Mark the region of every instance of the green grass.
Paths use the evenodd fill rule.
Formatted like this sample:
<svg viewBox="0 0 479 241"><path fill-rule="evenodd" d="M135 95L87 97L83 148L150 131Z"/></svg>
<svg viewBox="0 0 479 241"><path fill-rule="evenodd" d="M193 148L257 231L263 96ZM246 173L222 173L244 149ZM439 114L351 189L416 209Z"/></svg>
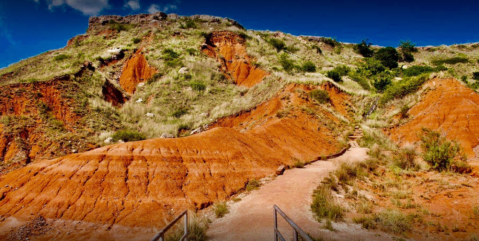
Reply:
<svg viewBox="0 0 479 241"><path fill-rule="evenodd" d="M252 191L258 189L259 189L260 185L260 182L258 180L254 179L252 180L250 180L246 186L246 191Z"/></svg>
<svg viewBox="0 0 479 241"><path fill-rule="evenodd" d="M359 218L354 218L353 221L362 225L363 228L368 229L378 229L396 234L403 234L412 230L412 226L414 221L413 217L404 214L399 211L391 210L386 210L386 211L368 216L364 216Z"/></svg>
<svg viewBox="0 0 479 241"><path fill-rule="evenodd" d="M229 211L227 206L225 202L221 202L214 205L213 210L214 208L215 215L217 218L221 218L225 216Z"/></svg>
<svg viewBox="0 0 479 241"><path fill-rule="evenodd" d="M311 209L319 223L324 219L336 221L342 220L344 216L345 210L341 205L335 202L332 196L331 191L331 187L327 185L322 185L315 190L313 196L313 202L311 205Z"/></svg>
<svg viewBox="0 0 479 241"><path fill-rule="evenodd" d="M70 56L65 54L61 54L54 57L55 62L56 61L62 61L70 58Z"/></svg>

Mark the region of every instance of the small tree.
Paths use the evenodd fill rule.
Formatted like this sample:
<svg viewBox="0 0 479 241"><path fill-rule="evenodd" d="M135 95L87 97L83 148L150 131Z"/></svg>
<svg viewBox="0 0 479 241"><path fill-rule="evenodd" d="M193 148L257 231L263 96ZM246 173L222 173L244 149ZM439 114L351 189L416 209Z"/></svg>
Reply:
<svg viewBox="0 0 479 241"><path fill-rule="evenodd" d="M383 92L391 83L391 79L386 77L387 78L381 78L377 80L374 80L373 85L379 92Z"/></svg>
<svg viewBox="0 0 479 241"><path fill-rule="evenodd" d="M408 40L406 41L400 41L399 50L400 48L401 54L401 61L408 62L414 62L414 57L412 53L418 51L416 47L415 48L415 44Z"/></svg>
<svg viewBox="0 0 479 241"><path fill-rule="evenodd" d="M367 39L363 40L362 41L362 42L355 45L354 46L354 50L360 54L364 57L371 57L374 55L374 51L370 48L372 45L372 43L367 41L369 40Z"/></svg>
<svg viewBox="0 0 479 241"><path fill-rule="evenodd" d="M316 67L314 63L310 61L305 62L302 66L302 70L305 72L316 72Z"/></svg>
<svg viewBox="0 0 479 241"><path fill-rule="evenodd" d="M382 65L391 69L393 68L397 68L398 66L399 55L396 49L392 47L384 47L386 48L382 48L375 54L375 58L381 61Z"/></svg>

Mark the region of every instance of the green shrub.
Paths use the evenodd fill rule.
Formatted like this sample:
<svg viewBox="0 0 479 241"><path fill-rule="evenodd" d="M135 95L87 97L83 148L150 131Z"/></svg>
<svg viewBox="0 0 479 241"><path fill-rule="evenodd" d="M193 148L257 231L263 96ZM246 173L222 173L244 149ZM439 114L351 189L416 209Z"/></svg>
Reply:
<svg viewBox="0 0 479 241"><path fill-rule="evenodd" d="M217 218L221 218L225 216L229 211L227 206L225 202L223 202L215 204L213 208L216 216Z"/></svg>
<svg viewBox="0 0 479 241"><path fill-rule="evenodd" d="M179 118L184 115L188 113L187 109L183 108L180 108L176 110L170 115L176 118ZM181 129L181 126L180 127Z"/></svg>
<svg viewBox="0 0 479 241"><path fill-rule="evenodd" d="M361 41L363 42L354 45L354 50L358 53L362 55L364 57L371 57L374 55L374 51L371 49L372 43L367 41L369 40L367 39L363 40Z"/></svg>
<svg viewBox="0 0 479 241"><path fill-rule="evenodd" d="M373 82L373 86L379 91L377 92L382 92L392 83L390 78L386 77L384 78L379 78L378 80L374 80Z"/></svg>
<svg viewBox="0 0 479 241"><path fill-rule="evenodd" d="M386 68L382 63L381 61L374 58L366 58L365 64L364 65L364 69L368 70L372 75L375 75L385 71L386 69Z"/></svg>
<svg viewBox="0 0 479 241"><path fill-rule="evenodd" d="M192 48L188 48L187 50L186 48L186 52L191 56L195 56L196 55L198 51L196 49Z"/></svg>
<svg viewBox="0 0 479 241"><path fill-rule="evenodd" d="M301 161L296 159L294 162L294 167L299 168L303 168L305 165L305 163Z"/></svg>
<svg viewBox="0 0 479 241"><path fill-rule="evenodd" d="M187 237L187 240L192 241L206 241L207 239L206 232L207 228L206 221L199 221L197 217L193 217L192 220L190 217L190 220L188 224L188 229L189 233ZM184 234L184 232L183 228L178 228L180 229L177 229L172 233L168 235L167 236L165 240L168 241L179 241Z"/></svg>
<svg viewBox="0 0 479 241"><path fill-rule="evenodd" d="M397 68L398 66L399 55L396 49L392 47L386 47L378 50L375 54L374 58L379 59L377 60L381 61L382 65L391 69L393 68Z"/></svg>
<svg viewBox="0 0 479 241"><path fill-rule="evenodd" d="M406 147L408 148L403 148L399 150L393 158L393 161L396 166L402 169L408 170L409 169L413 170L417 170L419 167L415 161L417 154L413 147Z"/></svg>
<svg viewBox="0 0 479 241"><path fill-rule="evenodd" d="M134 37L136 38L132 38L132 42L135 44L137 44L141 42L141 39L139 38Z"/></svg>
<svg viewBox="0 0 479 241"><path fill-rule="evenodd" d="M280 52L280 51L285 49L286 47L286 45L284 41L279 39L273 38L272 38L267 42L270 44L278 51L276 52Z"/></svg>
<svg viewBox="0 0 479 241"><path fill-rule="evenodd" d="M246 186L245 190L250 191L258 189L260 186L260 182L258 180L254 179L252 180L250 180Z"/></svg>
<svg viewBox="0 0 479 241"><path fill-rule="evenodd" d="M291 72L297 68L293 60L289 59L289 56L285 53L283 53L280 57L279 61L283 68L286 72Z"/></svg>
<svg viewBox="0 0 479 241"><path fill-rule="evenodd" d="M116 30L117 32L126 31L127 31L134 27L134 25L130 24L122 24L117 22L113 20L110 20L109 22L111 30Z"/></svg>
<svg viewBox="0 0 479 241"><path fill-rule="evenodd" d="M70 58L70 56L65 54L61 54L54 57L55 62L56 61L62 61L66 59Z"/></svg>
<svg viewBox="0 0 479 241"><path fill-rule="evenodd" d="M311 205L311 209L315 215L316 219L320 222L324 219L336 221L342 220L344 216L344 210L340 204L336 203L331 193L331 187L327 185L323 185L315 190L313 196L313 202Z"/></svg>
<svg viewBox="0 0 479 241"><path fill-rule="evenodd" d="M348 75L351 79L359 84L363 89L367 90L371 90L371 87L369 83L368 79L362 76L356 72L354 71L355 72L350 72Z"/></svg>
<svg viewBox="0 0 479 241"><path fill-rule="evenodd" d="M461 76L461 81L465 83L465 84L469 84L468 79L467 81L467 77L468 76L465 75Z"/></svg>
<svg viewBox="0 0 479 241"><path fill-rule="evenodd" d="M408 68L403 70L403 76L408 77L412 76L416 76L425 73L430 73L435 71L435 69L429 66L412 66Z"/></svg>
<svg viewBox="0 0 479 241"><path fill-rule="evenodd" d="M310 61L305 62L302 66L302 70L305 72L316 72L316 67L314 63Z"/></svg>
<svg viewBox="0 0 479 241"><path fill-rule="evenodd" d="M192 89L196 91L204 91L206 88L206 84L200 81L191 81L189 84Z"/></svg>
<svg viewBox="0 0 479 241"><path fill-rule="evenodd" d="M479 72L474 72L473 75L473 79L475 80L479 80Z"/></svg>
<svg viewBox="0 0 479 241"><path fill-rule="evenodd" d="M455 141L451 142L446 140L446 138L441 136L441 134L432 130L423 127L422 131L421 142L422 140L421 146L423 150L423 159L439 172L444 171L451 170L451 165L453 162L454 158L459 157L461 152L461 148L459 144Z"/></svg>
<svg viewBox="0 0 479 241"><path fill-rule="evenodd" d="M327 72L327 77L330 78L336 82L342 82L342 80L341 76L338 71L333 70L331 70Z"/></svg>
<svg viewBox="0 0 479 241"><path fill-rule="evenodd" d="M145 140L146 138L147 137L143 134L135 131L125 130L119 130L112 136L112 140L115 142L121 140L125 142L136 141Z"/></svg>
<svg viewBox="0 0 479 241"><path fill-rule="evenodd" d="M173 50L174 49L169 48L162 51L163 56L162 54L162 59L167 60L165 61L170 61L176 59L180 57L180 55Z"/></svg>
<svg viewBox="0 0 479 241"><path fill-rule="evenodd" d="M407 62L412 62L414 61L414 57L412 53L418 51L415 44L408 40L406 41L400 41L399 49L400 49L402 56L402 61Z"/></svg>
<svg viewBox="0 0 479 241"><path fill-rule="evenodd" d="M166 61L165 63L167 67L173 68L177 67L182 66L184 65L182 61L179 59L172 59L174 60Z"/></svg>
<svg viewBox="0 0 479 241"><path fill-rule="evenodd" d="M328 92L325 90L312 90L310 93L311 98L312 98L320 103L326 103L330 101L330 98Z"/></svg>
<svg viewBox="0 0 479 241"><path fill-rule="evenodd" d="M441 65L446 64L454 65L460 63L468 63L469 61L469 59L464 57L452 57L454 58L442 59L437 59L432 61L432 64L437 66Z"/></svg>
<svg viewBox="0 0 479 241"><path fill-rule="evenodd" d="M339 46L341 45L336 39L325 37L323 37L320 39L321 41L322 42L329 45L333 47Z"/></svg>
<svg viewBox="0 0 479 241"><path fill-rule="evenodd" d="M312 48L314 51L315 49L317 53L321 55L323 54L321 48L319 46L315 45L313 45Z"/></svg>
<svg viewBox="0 0 479 241"><path fill-rule="evenodd" d="M423 74L421 75L416 77L406 78L389 86L386 90L381 98L380 103L384 104L385 103L393 99L400 98L401 98L407 95L415 92L429 79L429 75L427 74Z"/></svg>

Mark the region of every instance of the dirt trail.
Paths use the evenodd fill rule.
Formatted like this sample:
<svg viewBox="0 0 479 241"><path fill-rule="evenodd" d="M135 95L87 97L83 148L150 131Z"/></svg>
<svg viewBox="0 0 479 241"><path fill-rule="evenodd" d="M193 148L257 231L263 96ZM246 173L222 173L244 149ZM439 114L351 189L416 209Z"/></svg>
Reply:
<svg viewBox="0 0 479 241"><path fill-rule="evenodd" d="M343 223L333 224L337 232L332 232L319 228L323 225L316 221L310 209L313 192L324 178L332 171L336 169L338 163L345 161L349 161L353 162L366 160L367 156L367 148L358 147L356 142L353 141L355 147L350 148L343 156L325 161L318 161L304 167L288 170L281 176L279 176L273 181L263 186L258 190L253 192L238 202L231 205L229 208L230 213L223 218L218 219L211 224L208 230L208 235L211 240L273 240L273 205L275 204L279 207L297 224L306 232L310 234L314 237L329 237L340 240L354 238L361 238L365 240L375 240L379 237L374 233L362 230L360 226L351 224L349 225ZM278 214L280 231L287 240L292 237L292 230ZM381 235L381 240L385 239L387 235Z"/></svg>

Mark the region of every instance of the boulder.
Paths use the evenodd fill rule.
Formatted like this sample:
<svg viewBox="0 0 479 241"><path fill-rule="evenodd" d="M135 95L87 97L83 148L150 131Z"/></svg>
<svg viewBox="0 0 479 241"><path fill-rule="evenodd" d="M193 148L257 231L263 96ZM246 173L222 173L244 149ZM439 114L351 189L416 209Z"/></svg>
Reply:
<svg viewBox="0 0 479 241"><path fill-rule="evenodd" d="M164 133L159 137L162 138L174 138L174 135L173 135L169 133Z"/></svg>
<svg viewBox="0 0 479 241"><path fill-rule="evenodd" d="M144 99L140 98L136 101L136 103L140 103L144 101L142 100Z"/></svg>
<svg viewBox="0 0 479 241"><path fill-rule="evenodd" d="M168 14L167 17L168 19L175 20L179 19L179 16L178 15L173 13L174 14Z"/></svg>
<svg viewBox="0 0 479 241"><path fill-rule="evenodd" d="M146 116L149 117L153 117L156 116L152 113L147 113Z"/></svg>
<svg viewBox="0 0 479 241"><path fill-rule="evenodd" d="M184 74L188 73L189 69L187 67L183 67L179 69L178 73L180 74Z"/></svg>
<svg viewBox="0 0 479 241"><path fill-rule="evenodd" d="M286 166L283 165L279 166L276 170L276 175L282 175L283 174L285 170L285 167Z"/></svg>
<svg viewBox="0 0 479 241"><path fill-rule="evenodd" d="M192 135L197 134L202 132L202 128L200 127L196 129L191 132L190 135Z"/></svg>
<svg viewBox="0 0 479 241"><path fill-rule="evenodd" d="M112 137L108 137L104 142L105 143L111 143L113 139Z"/></svg>

